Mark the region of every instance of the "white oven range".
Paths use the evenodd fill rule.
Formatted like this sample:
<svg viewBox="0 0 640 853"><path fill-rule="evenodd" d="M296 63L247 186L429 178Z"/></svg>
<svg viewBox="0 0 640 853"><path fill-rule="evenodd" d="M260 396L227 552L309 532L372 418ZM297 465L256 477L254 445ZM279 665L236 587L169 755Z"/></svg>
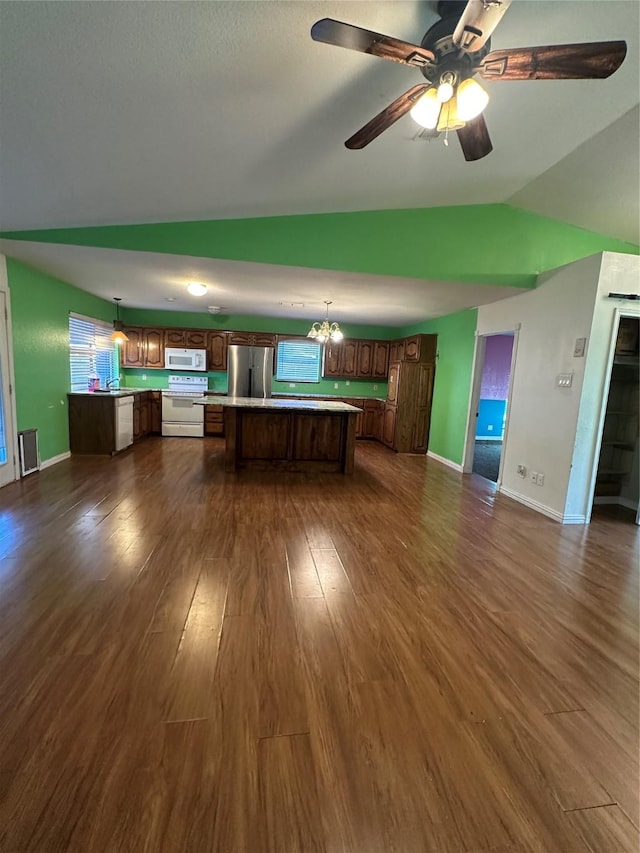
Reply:
<svg viewBox="0 0 640 853"><path fill-rule="evenodd" d="M203 397L207 391L208 381L207 377L194 377L174 375L169 375L168 390L162 392L162 436L181 436L204 437L204 405L194 405L193 400Z"/></svg>

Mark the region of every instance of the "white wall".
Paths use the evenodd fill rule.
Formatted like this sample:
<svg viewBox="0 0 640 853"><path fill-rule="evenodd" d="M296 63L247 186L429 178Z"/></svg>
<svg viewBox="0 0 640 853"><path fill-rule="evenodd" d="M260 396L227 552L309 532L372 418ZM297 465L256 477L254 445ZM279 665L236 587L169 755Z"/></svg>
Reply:
<svg viewBox="0 0 640 853"><path fill-rule="evenodd" d="M593 478L600 447L600 435L602 427L602 416L608 386L614 335L617 329L619 314L640 317L640 305L636 302L608 298L608 292L639 294L640 290L640 257L606 252L602 256L586 363L586 378L580 406L565 512L566 516L589 517L592 500Z"/></svg>
<svg viewBox="0 0 640 853"><path fill-rule="evenodd" d="M500 491L558 520L579 520L566 517L565 509L576 439L576 432L587 357L573 357L576 338L587 337L587 354L590 349L590 335L602 255L597 255L541 275L535 290L478 309L478 335L519 329L518 346L512 382L511 400ZM571 388L557 387L556 376L562 373L571 373L573 377ZM544 473L544 486L538 486L529 478L532 471ZM521 479L516 470L519 463L527 467L527 478Z"/></svg>

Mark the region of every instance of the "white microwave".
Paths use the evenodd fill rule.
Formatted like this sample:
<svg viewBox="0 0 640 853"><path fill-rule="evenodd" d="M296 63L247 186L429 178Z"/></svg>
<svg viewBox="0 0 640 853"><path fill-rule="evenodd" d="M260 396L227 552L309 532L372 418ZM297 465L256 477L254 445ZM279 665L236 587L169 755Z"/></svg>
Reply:
<svg viewBox="0 0 640 853"><path fill-rule="evenodd" d="M207 352L203 349L193 349L165 348L165 368L173 370L207 371Z"/></svg>

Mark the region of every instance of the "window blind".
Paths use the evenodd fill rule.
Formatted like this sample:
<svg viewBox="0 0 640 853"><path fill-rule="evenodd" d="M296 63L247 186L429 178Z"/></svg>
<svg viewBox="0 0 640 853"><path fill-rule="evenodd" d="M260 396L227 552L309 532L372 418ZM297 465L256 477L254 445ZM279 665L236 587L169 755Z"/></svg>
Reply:
<svg viewBox="0 0 640 853"><path fill-rule="evenodd" d="M116 350L114 342L110 338L112 326L101 321L78 315L70 314L69 323L70 390L78 391L87 389L89 377L98 376L100 380L102 387L106 387L107 381L115 378L117 368L115 361Z"/></svg>
<svg viewBox="0 0 640 853"><path fill-rule="evenodd" d="M285 340L278 342L276 379L281 381L308 382L318 383L320 379L321 367L321 345L310 340Z"/></svg>

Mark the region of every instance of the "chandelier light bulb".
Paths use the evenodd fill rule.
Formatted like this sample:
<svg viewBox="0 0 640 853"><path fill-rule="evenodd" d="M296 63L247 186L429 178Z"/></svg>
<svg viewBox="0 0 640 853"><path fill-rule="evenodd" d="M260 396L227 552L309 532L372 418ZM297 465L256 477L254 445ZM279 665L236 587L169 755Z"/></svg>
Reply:
<svg viewBox="0 0 640 853"><path fill-rule="evenodd" d="M452 97L454 93L454 89L452 83L447 80L441 83L438 87L437 92L437 98L440 103L447 103Z"/></svg>

